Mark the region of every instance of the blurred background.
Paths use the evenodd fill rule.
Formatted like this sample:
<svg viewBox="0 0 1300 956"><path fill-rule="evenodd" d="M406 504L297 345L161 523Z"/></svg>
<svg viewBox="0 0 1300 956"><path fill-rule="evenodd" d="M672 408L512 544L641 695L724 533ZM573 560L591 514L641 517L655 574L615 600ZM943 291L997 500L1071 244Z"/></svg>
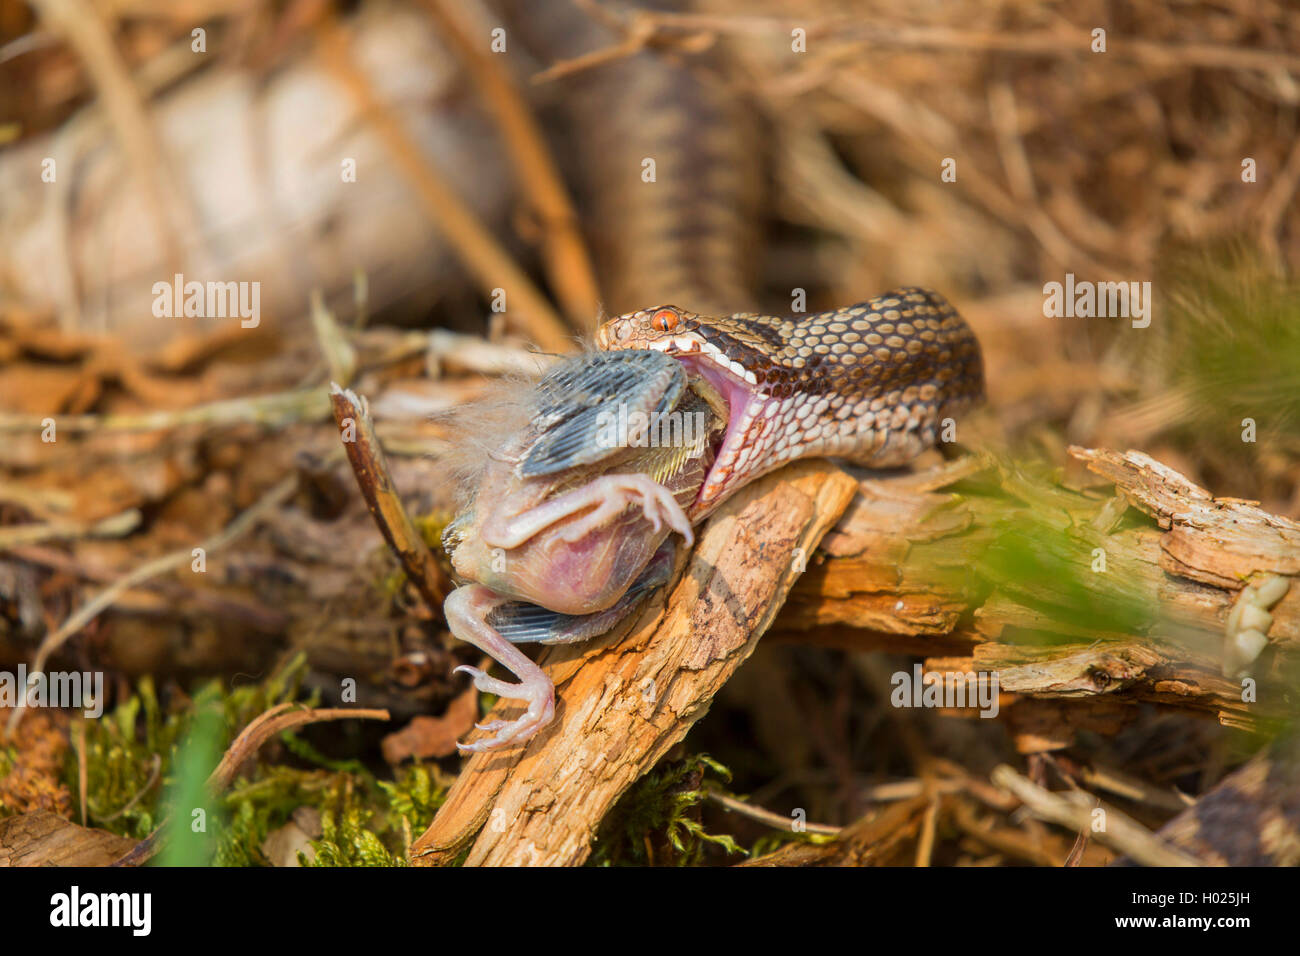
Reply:
<svg viewBox="0 0 1300 956"><path fill-rule="evenodd" d="M33 661L106 671L117 719L72 733L65 714L30 714L0 760L0 815L42 807L135 840L150 832L199 701L222 709L219 745L261 708L287 698L333 701L343 676L366 686L365 704L392 708L394 726L327 725L265 749L225 808L238 822L214 851L224 863L292 862L267 841L294 825L329 862L399 859L404 832L424 825L457 767L451 746L476 706L451 668L477 660L405 586L358 498L330 417L325 385L339 380L368 397L403 498L434 540L454 505L435 467L448 438L435 416L474 400L495 378L536 374L551 354L577 348L604 316L669 302L702 312L836 308L906 284L938 289L967 317L983 344L990 396L978 444L1060 474L1081 474L1068 445L1141 450L1218 494L1253 500L1272 514L1300 518L1300 9L1282 0L1002 2L428 0L424 3L220 0L0 0L0 668ZM884 690L899 658L765 643L653 784L662 793L694 793L725 764L734 790L778 811L842 825L913 787L921 750L981 772L1014 751L1001 727L919 713L902 728ZM1162 711L1081 747L1167 793L1205 790L1250 748L1214 722ZM688 800L634 825L655 839L608 842L606 862L727 861L726 828L747 848L773 846L763 826L709 819L717 807ZM1067 279L1151 284L1151 322L1047 315L1044 285ZM1071 845L1019 821L1005 840L973 840L969 818L936 851L937 863L1062 862ZM247 310L186 315L185 282L233 284ZM94 594L142 568L89 620L67 622ZM1178 806L1158 799L1130 809L1154 827Z"/></svg>

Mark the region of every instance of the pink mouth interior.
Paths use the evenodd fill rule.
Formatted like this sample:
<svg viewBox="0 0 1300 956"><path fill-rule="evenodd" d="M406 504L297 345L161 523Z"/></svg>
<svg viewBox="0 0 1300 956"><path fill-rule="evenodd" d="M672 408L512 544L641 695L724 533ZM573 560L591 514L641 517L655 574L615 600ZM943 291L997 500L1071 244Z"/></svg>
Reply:
<svg viewBox="0 0 1300 956"><path fill-rule="evenodd" d="M690 374L697 375L707 381L723 398L727 405L727 426L721 443L717 449L713 465L702 484L696 499L696 503L713 480L719 465L734 458L744 437L737 427L751 401L755 399L754 388L718 366L707 358L696 355L676 355Z"/></svg>

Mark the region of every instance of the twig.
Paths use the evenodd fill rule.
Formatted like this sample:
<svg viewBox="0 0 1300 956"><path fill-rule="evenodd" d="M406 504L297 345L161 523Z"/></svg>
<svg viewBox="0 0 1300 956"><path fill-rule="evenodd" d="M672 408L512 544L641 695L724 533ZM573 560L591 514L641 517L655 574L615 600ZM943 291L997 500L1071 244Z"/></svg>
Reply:
<svg viewBox="0 0 1300 956"><path fill-rule="evenodd" d="M1006 765L998 765L991 774L991 782L1015 795L1034 816L1071 829L1080 834L1090 834L1098 841L1130 857L1139 863L1151 866L1201 866L1200 861L1166 845L1156 836L1113 807L1106 809L1106 824L1103 830L1093 831L1093 809L1076 804L1039 786Z"/></svg>
<svg viewBox="0 0 1300 956"><path fill-rule="evenodd" d="M477 92L494 117L518 179L543 229L542 251L549 283L573 326L586 332L593 331L600 308L600 296L590 256L578 225L579 219L535 119L504 66L504 58L492 56L471 40L464 21L467 14L463 4L444 0L424 0L444 34L454 44Z"/></svg>
<svg viewBox="0 0 1300 956"><path fill-rule="evenodd" d="M423 151L391 107L378 98L369 80L354 62L346 33L331 20L318 26L319 49L324 59L348 90L365 118L387 145L401 173L412 186L430 218L439 226L458 255L476 278L486 294L499 287L507 291L509 315L517 317L529 335L545 351L564 352L573 350L574 338L553 308L446 180L445 175Z"/></svg>
<svg viewBox="0 0 1300 956"><path fill-rule="evenodd" d="M952 155L958 140L956 131L942 118L899 95L896 91L875 84L858 74L839 72L828 82L827 88L834 95L887 125L899 134L920 162L932 170L938 170L943 159ZM1007 221L1020 223L1055 261L1108 277L1116 272L1079 248L1038 208L1026 208L974 163L964 163L957 176L956 185L968 196L997 217Z"/></svg>
<svg viewBox="0 0 1300 956"><path fill-rule="evenodd" d="M931 864L936 835L937 821L940 800L937 794L932 794L929 804L923 817L920 832L915 858L915 866L922 868L928 868Z"/></svg>
<svg viewBox="0 0 1300 956"><path fill-rule="evenodd" d="M38 648L29 672L33 675L43 673L47 659L69 639L115 602L124 592L149 579L184 566L193 560L193 548L186 547L161 556L138 567L119 578L75 611L60 627L45 638ZM289 498L298 489L298 476L292 475L279 483L220 532L198 544L207 554L220 549L251 529L268 513ZM26 708L26 695L22 695L12 711L3 737L10 737Z"/></svg>
<svg viewBox="0 0 1300 956"><path fill-rule="evenodd" d="M122 414L57 416L55 420L59 431L76 433L97 432L134 432L171 429L194 424L212 426L235 424L257 424L269 428L324 419L329 410L327 389L315 388L217 401L184 409ZM44 416L16 414L0 414L0 431L42 431Z"/></svg>
<svg viewBox="0 0 1300 956"><path fill-rule="evenodd" d="M318 343L328 366L331 381L339 382L346 386L350 384L355 373L357 364L356 351L342 331L334 315L326 306L320 288L313 288L310 294L310 312Z"/></svg>
<svg viewBox="0 0 1300 956"><path fill-rule="evenodd" d="M1143 803L1161 810L1175 812L1182 811L1195 802L1192 798L1169 789L1159 787L1120 771L1105 767L1084 765L1079 770L1079 777L1085 784L1138 803Z"/></svg>
<svg viewBox="0 0 1300 956"><path fill-rule="evenodd" d="M79 745L77 754L78 766L78 791L81 810L82 825L87 826L88 774L87 754L85 749L86 735L85 724L82 720L79 724Z"/></svg>
<svg viewBox="0 0 1300 956"><path fill-rule="evenodd" d="M534 74L530 81L533 85L540 85L551 82L622 59L637 55L644 49L650 36L649 32L630 36L612 45L567 59L556 62L549 67Z"/></svg>
<svg viewBox="0 0 1300 956"><path fill-rule="evenodd" d="M124 155L130 158L133 173L141 182L173 256L182 257L185 246L183 237L201 237L198 213L188 193L183 188L167 162L168 154L150 119L141 96L106 27L96 10L84 0L33 0L33 4L51 31L62 35L79 55L100 93L101 101L110 118Z"/></svg>
<svg viewBox="0 0 1300 956"><path fill-rule="evenodd" d="M56 540L72 540L90 537L120 537L129 533L137 527L141 519L141 514L138 508L132 508L94 523L65 522L31 523L0 528L0 551L8 551L18 547Z"/></svg>
<svg viewBox="0 0 1300 956"><path fill-rule="evenodd" d="M423 349L431 377L438 378L446 370L498 376L507 375L539 376L557 360L554 356L490 342L478 336L452 332L444 329L433 329L427 335L417 334L416 338Z"/></svg>
<svg viewBox="0 0 1300 956"><path fill-rule="evenodd" d="M947 27L867 21L862 18L817 20L644 11L636 15L659 32L703 31L756 36L788 35L793 28L805 29L809 38L822 37L855 41L863 46L977 52L995 52L1013 55L1058 57L1064 55L1091 56L1091 31L1052 29L1021 33L955 29ZM1270 73L1279 71L1300 72L1300 55L1286 50L1261 50L1207 43L1165 43L1128 37L1112 37L1106 56L1153 66L1177 65Z"/></svg>
<svg viewBox="0 0 1300 956"><path fill-rule="evenodd" d="M388 721L392 718L386 709L351 709L347 708L313 709L288 702L284 702L264 712L248 724L227 749L221 760L208 777L206 784L211 792L216 793L228 787L241 765L256 752L262 744L278 733L307 724L342 719L372 719ZM111 864L116 867L129 867L143 865L161 849L170 820L170 816L127 853Z"/></svg>
<svg viewBox="0 0 1300 956"><path fill-rule="evenodd" d="M127 803L111 814L96 818L102 822L108 822L118 818L135 806L152 787L156 784L160 777L162 764L161 755L156 753L152 756L150 775L146 781ZM84 803L85 793L83 788L82 794L83 802L82 810L83 816L83 825L86 824L85 814L86 808ZM84 723L81 732L84 743Z"/></svg>
<svg viewBox="0 0 1300 956"><path fill-rule="evenodd" d="M418 590L432 611L439 613L452 584L411 522L395 490L383 452L364 404L356 395L335 385L332 389L331 398L335 417L343 436L343 445L368 508L388 545L403 566L408 578Z"/></svg>
<svg viewBox="0 0 1300 956"><path fill-rule="evenodd" d="M1006 826L996 826L992 819L979 817L972 802L963 798L950 801L950 813L953 824L961 831L970 837L997 852L1016 859L1024 860L1038 866L1056 867L1061 865L1061 858L1054 855L1042 845L1042 841L1021 830ZM1006 797L1015 805L1014 798Z"/></svg>
<svg viewBox="0 0 1300 956"><path fill-rule="evenodd" d="M707 799L730 811L774 829L789 832L792 827L792 820L790 816L777 813L741 800L735 797L715 791L707 791ZM833 836L839 834L844 828L832 825L813 823L805 823L804 830L810 834Z"/></svg>
<svg viewBox="0 0 1300 956"><path fill-rule="evenodd" d="M264 712L248 724L231 744L207 780L207 785L215 791L227 788L242 765L270 738L284 731L307 724L343 719L368 719L388 721L391 717L388 709L331 708L315 709L288 702L284 702Z"/></svg>
<svg viewBox="0 0 1300 956"><path fill-rule="evenodd" d="M800 843L787 844L769 854L742 862L737 866L746 867L797 866L858 866L873 865L893 857L902 843L913 838L922 824L922 819L930 804L930 799L923 795L901 802L892 804L844 828L833 840L816 844Z"/></svg>

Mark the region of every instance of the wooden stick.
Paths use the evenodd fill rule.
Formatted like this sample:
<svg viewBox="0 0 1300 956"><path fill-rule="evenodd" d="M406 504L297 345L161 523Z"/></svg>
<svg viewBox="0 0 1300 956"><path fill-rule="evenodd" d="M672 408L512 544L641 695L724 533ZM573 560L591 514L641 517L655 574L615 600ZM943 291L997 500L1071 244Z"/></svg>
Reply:
<svg viewBox="0 0 1300 956"><path fill-rule="evenodd" d="M388 545L400 562L407 576L433 612L440 613L443 602L452 589L452 584L409 518L394 488L389 470L366 408L356 395L335 385L331 392L334 415L343 437L343 445L368 508Z"/></svg>
<svg viewBox="0 0 1300 956"><path fill-rule="evenodd" d="M495 119L516 176L542 226L542 252L549 282L574 327L584 332L593 332L600 312L600 297L592 263L579 226L579 219L537 123L508 70L503 66L504 57L492 56L485 51L486 33L477 43L471 40L466 25L467 11L464 5L446 0L424 0L442 32L454 45L479 95Z"/></svg>
<svg viewBox="0 0 1300 956"><path fill-rule="evenodd" d="M991 776L993 783L1014 794L1034 816L1070 828L1081 834L1090 835L1098 841L1132 857L1137 862L1150 866L1200 866L1197 859L1162 843L1160 839L1115 808L1105 808L1105 826L1094 830L1094 808L1071 801L1060 795L1040 787L1008 766L1002 765L995 768Z"/></svg>
<svg viewBox="0 0 1300 956"><path fill-rule="evenodd" d="M558 316L547 299L517 265L419 147L394 110L378 98L368 80L354 62L345 32L331 20L318 29L320 51L327 63L350 92L363 115L389 147L396 164L411 185L432 220L436 222L463 262L473 272L486 295L498 287L506 291L508 315L520 322L524 331L544 350L563 353L574 350L575 336Z"/></svg>
<svg viewBox="0 0 1300 956"><path fill-rule="evenodd" d="M388 721L392 718L386 709L340 708L315 709L290 702L284 702L265 711L249 723L232 742L218 764L206 780L206 785L215 795L229 786L241 766L270 738L284 731L308 724L343 719L368 719ZM142 865L162 850L170 819L165 820L146 837L112 864L118 867L132 867Z"/></svg>

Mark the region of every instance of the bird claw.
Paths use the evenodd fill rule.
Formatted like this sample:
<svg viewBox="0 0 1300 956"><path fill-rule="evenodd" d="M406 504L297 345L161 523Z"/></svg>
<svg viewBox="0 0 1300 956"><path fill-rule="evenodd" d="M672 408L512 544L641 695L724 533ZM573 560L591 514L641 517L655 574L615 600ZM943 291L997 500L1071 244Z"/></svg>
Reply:
<svg viewBox="0 0 1300 956"><path fill-rule="evenodd" d="M514 721L496 720L483 724L475 724L476 728L494 735L471 743L457 743L458 749L463 753L474 753L501 748L513 742L522 743L551 722L554 716L554 688L550 681L544 677L538 680L510 683L492 678L479 669L465 665L456 669L470 674L477 689L504 698L525 700L528 705L526 712Z"/></svg>
<svg viewBox="0 0 1300 956"><path fill-rule="evenodd" d="M491 677L480 669L466 665L456 667L453 673L466 673L470 675L476 689L485 693L490 693L498 697L509 696L518 685Z"/></svg>
<svg viewBox="0 0 1300 956"><path fill-rule="evenodd" d="M531 701L528 711L518 719L511 721L496 720L484 725L479 725L482 730L489 732L497 731L493 736L470 743L457 743L458 750L463 753L474 753L497 749L515 742L524 742L550 723L554 716L553 696L548 694L538 707Z"/></svg>

